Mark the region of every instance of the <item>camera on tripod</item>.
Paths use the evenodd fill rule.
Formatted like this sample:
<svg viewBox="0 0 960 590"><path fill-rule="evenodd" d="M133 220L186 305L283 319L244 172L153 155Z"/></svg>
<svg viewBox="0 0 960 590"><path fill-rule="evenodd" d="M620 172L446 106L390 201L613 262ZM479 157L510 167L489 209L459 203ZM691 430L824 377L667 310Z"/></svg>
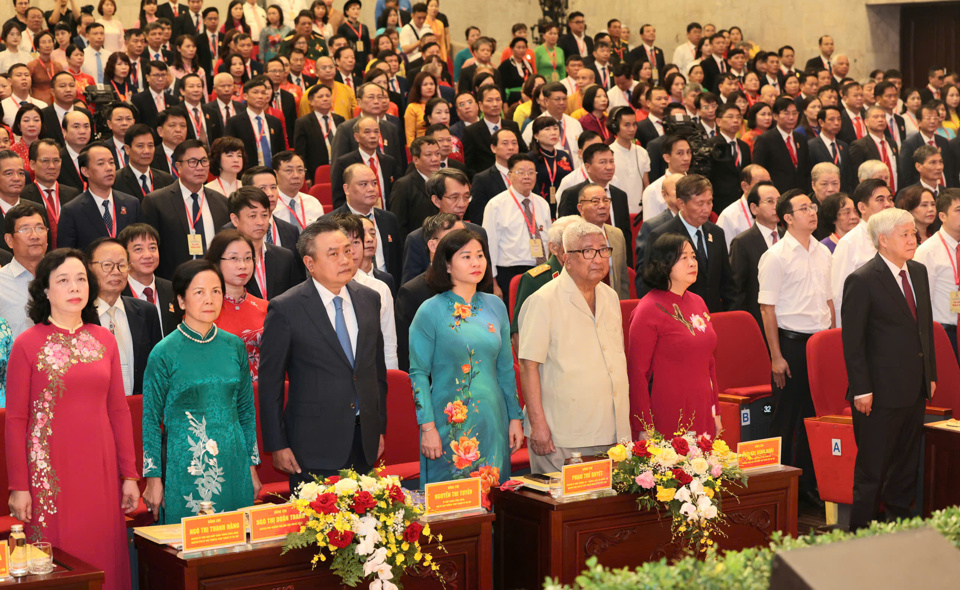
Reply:
<svg viewBox="0 0 960 590"><path fill-rule="evenodd" d="M691 148L691 161L689 172L706 176L710 173L713 161L723 159L727 154L723 147L719 145L712 146L702 126L686 115L674 115L669 117L664 117L663 122L665 135L676 135L685 139Z"/></svg>

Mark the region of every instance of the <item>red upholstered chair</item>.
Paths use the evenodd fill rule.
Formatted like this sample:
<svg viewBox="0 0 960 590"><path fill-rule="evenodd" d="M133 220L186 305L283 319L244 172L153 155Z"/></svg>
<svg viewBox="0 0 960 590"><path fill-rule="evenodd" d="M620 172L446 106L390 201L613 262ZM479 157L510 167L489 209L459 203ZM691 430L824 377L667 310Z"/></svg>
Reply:
<svg viewBox="0 0 960 590"><path fill-rule="evenodd" d="M143 471L143 426L143 399L141 395L133 395L126 398L130 412L134 439L134 448L137 473L142 475ZM141 497L137 509L128 515L133 521L130 526L147 526L155 524L151 514L147 509ZM146 479L140 478L139 487L142 494L146 487Z"/></svg>
<svg viewBox="0 0 960 590"><path fill-rule="evenodd" d="M331 181L331 165L322 165L317 168L314 175L313 184L329 184Z"/></svg>
<svg viewBox="0 0 960 590"><path fill-rule="evenodd" d="M516 452L511 455L511 471L515 474L521 471L529 470L530 466L529 461L529 451L524 438L523 446ZM524 400L521 386L519 366L515 359L514 366L514 370L517 390L521 411L524 407Z"/></svg>
<svg viewBox="0 0 960 590"><path fill-rule="evenodd" d="M848 383L840 328L820 332L812 336L807 343L807 363L811 394L817 416L842 415L851 416L849 402L845 399Z"/></svg>
<svg viewBox="0 0 960 590"><path fill-rule="evenodd" d="M642 224L642 213L632 213L630 216L631 226L632 230L629 243L627 245L628 248L635 248L637 236L639 235ZM639 223L637 220L638 216L640 218ZM624 236L626 240L629 236Z"/></svg>
<svg viewBox="0 0 960 590"><path fill-rule="evenodd" d="M5 453L0 453L0 535L6 536L12 524L24 524L10 515L8 506L9 492L9 486L6 459ZM4 440L5 434L5 408L0 408L0 441Z"/></svg>
<svg viewBox="0 0 960 590"><path fill-rule="evenodd" d="M624 349L627 351L629 339L629 330L633 312L640 300L635 298L634 299L620 300L620 307L622 319L622 325L624 341Z"/></svg>
<svg viewBox="0 0 960 590"><path fill-rule="evenodd" d="M416 411L411 384L408 373L398 370L388 370L387 375L388 386L387 405L388 420L384 454L381 460L386 466L385 475L396 475L404 479L417 479L420 475L420 461L419 428L416 417Z"/></svg>
<svg viewBox="0 0 960 590"><path fill-rule="evenodd" d="M638 295L636 289L636 271L632 268L628 268L629 294L632 299L638 299Z"/></svg>
<svg viewBox="0 0 960 590"><path fill-rule="evenodd" d="M515 307L517 296L519 283L522 276L522 274L513 277L509 285L508 302L508 309L509 317L511 322L515 321Z"/></svg>
<svg viewBox="0 0 960 590"><path fill-rule="evenodd" d="M721 438L732 446L743 440L751 440L767 436L770 413L764 410L770 405L767 400L771 397L771 368L768 351L758 325L752 314L742 311L712 313L711 321L718 337L717 348L715 354L720 403L719 413L724 427Z"/></svg>
<svg viewBox="0 0 960 590"><path fill-rule="evenodd" d="M333 209L332 192L332 185L329 183L319 183L313 185L310 189L308 194L316 198L323 206L326 213Z"/></svg>
<svg viewBox="0 0 960 590"><path fill-rule="evenodd" d="M960 368L946 332L940 324L934 322L935 349L937 364L937 387L932 399L928 401L928 415L932 405L951 410L953 415L960 415Z"/></svg>

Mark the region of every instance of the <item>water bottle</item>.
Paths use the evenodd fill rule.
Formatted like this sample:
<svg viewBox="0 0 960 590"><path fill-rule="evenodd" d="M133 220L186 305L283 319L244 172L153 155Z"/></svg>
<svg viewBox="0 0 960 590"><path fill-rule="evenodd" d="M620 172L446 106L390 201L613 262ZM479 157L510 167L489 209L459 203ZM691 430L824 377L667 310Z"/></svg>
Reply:
<svg viewBox="0 0 960 590"><path fill-rule="evenodd" d="M583 463L582 456L580 452L572 452L570 457L564 461L564 465L570 465Z"/></svg>
<svg viewBox="0 0 960 590"><path fill-rule="evenodd" d="M23 531L23 525L19 524L13 524L9 536L10 553L9 560L9 575L16 577L21 577L28 575L28 549L25 535Z"/></svg>

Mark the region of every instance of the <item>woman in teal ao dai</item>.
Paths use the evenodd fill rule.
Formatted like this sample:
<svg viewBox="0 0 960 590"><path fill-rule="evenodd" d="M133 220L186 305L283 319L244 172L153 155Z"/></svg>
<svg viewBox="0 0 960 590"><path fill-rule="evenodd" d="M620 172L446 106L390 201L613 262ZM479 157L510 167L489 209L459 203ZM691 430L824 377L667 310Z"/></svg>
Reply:
<svg viewBox="0 0 960 590"><path fill-rule="evenodd" d="M238 337L218 329L213 322L220 314L223 298L223 280L217 267L205 260L193 260L178 267L173 278L173 291L184 310L184 321L158 344L150 355L145 372L143 400L144 477L148 479L143 498L146 505L162 523L178 523L182 517L196 515L203 501L211 501L215 512L225 512L252 505L261 487L254 468L259 462L256 437L256 418L251 378L245 345Z"/></svg>
<svg viewBox="0 0 960 590"><path fill-rule="evenodd" d="M441 239L426 279L438 294L424 303L417 312L410 329L410 374L421 432L421 484L480 476L486 488L507 479L510 473L510 454L521 446L523 438L506 307L498 297L477 291L478 284L493 284L485 249L476 233L466 230L454 230Z"/></svg>

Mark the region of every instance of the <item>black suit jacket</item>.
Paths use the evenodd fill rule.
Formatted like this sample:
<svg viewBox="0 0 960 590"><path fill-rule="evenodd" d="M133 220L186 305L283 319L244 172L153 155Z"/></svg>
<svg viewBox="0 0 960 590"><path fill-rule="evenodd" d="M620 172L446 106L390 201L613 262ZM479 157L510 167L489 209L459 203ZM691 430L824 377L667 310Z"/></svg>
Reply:
<svg viewBox="0 0 960 590"><path fill-rule="evenodd" d="M21 199L27 200L37 204L45 208L37 183L28 183L22 191L20 195ZM65 185L59 185L59 200L61 207L75 198L80 195L80 191L72 187Z"/></svg>
<svg viewBox="0 0 960 590"><path fill-rule="evenodd" d="M397 218L400 228L401 237L405 240L406 236L422 226L423 221L428 217L437 214L439 211L426 194L425 182L418 170L396 180L392 189L389 209Z"/></svg>
<svg viewBox="0 0 960 590"><path fill-rule="evenodd" d="M375 223L378 231L378 237L379 243L382 247L386 267L384 270L392 277L394 286L391 290L396 295L396 289L402 283L401 279L405 248L403 244L399 223L396 216L390 211L374 208L373 210ZM343 205L331 211L328 215L351 212L345 201Z"/></svg>
<svg viewBox="0 0 960 590"><path fill-rule="evenodd" d="M45 225L49 226L48 218L46 210L44 206L35 202L26 200L22 200L21 202L33 207L42 218ZM0 241L0 250L8 252L12 252L11 248L7 245L5 240ZM0 224L2 224L4 220L4 214L0 210ZM49 242L49 233L48 235L48 244ZM2 265L7 264L4 261Z"/></svg>
<svg viewBox="0 0 960 590"><path fill-rule="evenodd" d="M189 11L188 5L181 3L177 4L177 16L175 16L172 8L169 2L158 5L156 16L159 18L166 18L173 23L181 15Z"/></svg>
<svg viewBox="0 0 960 590"><path fill-rule="evenodd" d="M208 144L212 144L215 139L224 135L224 129L220 122L219 109L212 109L214 112L209 109L203 109L207 105L203 104L198 109L200 116L203 120L206 127L206 133ZM192 107L188 107L185 102L182 106L188 110L187 131L187 139L199 139L198 135L194 128L195 124L193 118Z"/></svg>
<svg viewBox="0 0 960 590"><path fill-rule="evenodd" d="M401 370L409 371L409 330L416 313L421 305L436 294L429 286L426 280L426 273L424 272L401 285L395 299L395 316L397 335L399 366Z"/></svg>
<svg viewBox="0 0 960 590"><path fill-rule="evenodd" d="M210 119L216 120L217 129L222 133L225 129L226 123L223 119L217 100L206 103L203 105L202 110L205 116L209 115ZM242 113L245 107L243 103L236 101L231 101L231 109L233 114Z"/></svg>
<svg viewBox="0 0 960 590"><path fill-rule="evenodd" d="M212 90L213 79L215 72L216 59L210 49L210 37L208 32L204 28L204 32L194 37L195 42L197 46L197 56L205 72L207 80L207 87ZM222 43L223 35L217 34L217 40L218 44Z"/></svg>
<svg viewBox="0 0 960 590"><path fill-rule="evenodd" d="M857 170L852 165L850 160L849 145L836 137L835 142L837 146L840 172L841 190L851 195L858 183L857 176ZM808 141L811 168L822 162L834 162L833 156L821 135Z"/></svg>
<svg viewBox="0 0 960 590"><path fill-rule="evenodd" d="M502 175L495 165L474 175L472 180L471 191L472 199L465 214L465 218L478 224L482 223L486 204L495 196L508 190Z"/></svg>
<svg viewBox="0 0 960 590"><path fill-rule="evenodd" d="M652 231L672 220L676 216L673 212L667 209L646 222L642 222L639 233L636 238L635 245L636 260L635 265L636 277L635 282L636 290L638 294L646 290L642 288L643 280L643 268L646 246L649 242Z"/></svg>
<svg viewBox="0 0 960 590"><path fill-rule="evenodd" d="M148 358L154 347L162 338L160 321L157 315L154 306L131 296L122 296L124 311L130 331L134 354L133 365L134 384L132 390L132 395L142 395L143 378Z"/></svg>
<svg viewBox="0 0 960 590"><path fill-rule="evenodd" d="M649 57L643 44L642 43L626 54L626 60L632 67L639 63L648 62ZM655 64L653 64L659 73L664 71L665 63L665 58L661 48L654 46Z"/></svg>
<svg viewBox="0 0 960 590"><path fill-rule="evenodd" d="M62 162L58 182L63 186L68 186L80 191L86 190L85 183L86 179L82 177L78 169L74 164L64 144L62 144L60 149Z"/></svg>
<svg viewBox="0 0 960 590"><path fill-rule="evenodd" d="M283 115L283 125L287 140L287 145L294 146L294 136L295 126L297 119L297 105L296 100L293 95L289 91L280 89L280 95L281 111ZM274 106L275 100L271 100L271 106Z"/></svg>
<svg viewBox="0 0 960 590"><path fill-rule="evenodd" d="M182 313L173 294L172 284L170 280L155 276L154 278L155 282L157 306L160 314L160 324L163 335L170 334L182 320ZM122 293L124 297L134 298L134 294L129 284L124 289Z"/></svg>
<svg viewBox="0 0 960 590"><path fill-rule="evenodd" d="M749 146L744 141L736 139L740 155L740 165L736 164L735 154L724 136L719 134L707 142L723 157L712 159L709 179L713 186L713 210L719 214L724 208L738 199L742 193L740 185L740 175L743 168L751 163L751 154Z"/></svg>
<svg viewBox="0 0 960 590"><path fill-rule="evenodd" d="M466 169L473 175L494 165L496 160L491 148L491 133L485 121L481 119L465 128L463 139ZM515 122L502 117L500 127L514 130L519 144L519 153L525 153L527 148L520 134L519 125Z"/></svg>
<svg viewBox="0 0 960 590"><path fill-rule="evenodd" d="M912 406L921 394L930 398L930 382L937 379L932 313L927 271L924 265L909 259L906 263L915 296L917 319L911 313L900 285L879 253L873 259L852 273L845 279L841 312L843 349L849 384L847 398L851 403L857 395L873 393L873 408L896 408Z"/></svg>
<svg viewBox="0 0 960 590"><path fill-rule="evenodd" d="M235 115L226 122L225 135L241 139L246 146L247 166L254 166L258 162L257 137L253 123L245 110L241 110L239 115ZM268 128L271 154L275 155L286 149L285 134L281 121L274 116L263 113Z"/></svg>
<svg viewBox="0 0 960 590"><path fill-rule="evenodd" d="M12 253L6 250L0 249L0 268L10 263L13 258Z"/></svg>
<svg viewBox="0 0 960 590"><path fill-rule="evenodd" d="M397 178L404 175L406 167L406 151L400 130L399 120L394 122L389 114L385 120L380 121L381 136L385 142L381 151L392 158L396 167L388 172ZM354 118L349 120L343 121L338 125L336 134L331 142L332 158L334 162L343 155L357 150L359 146L354 136L354 128L358 118Z"/></svg>
<svg viewBox="0 0 960 590"><path fill-rule="evenodd" d="M906 186L918 183L920 177L913 160L914 151L926 143L922 135L918 132L905 139L900 148L898 158L898 179L901 186ZM960 186L960 179L958 179L957 162L957 151L954 146L960 147L960 143L955 139L949 141L942 136L935 133L934 138L936 146L941 152L944 163L944 168L943 172L947 182L947 187L955 187Z"/></svg>
<svg viewBox="0 0 960 590"><path fill-rule="evenodd" d="M645 147L655 140L660 137L660 135L656 127L652 121L648 119L645 119L638 123L636 138L640 141L641 145ZM661 168L663 165L661 162Z"/></svg>
<svg viewBox="0 0 960 590"><path fill-rule="evenodd" d="M633 236L627 194L622 190L610 184L611 210L615 220L615 226L620 229L625 237ZM587 185L587 180L565 190L559 200L557 210L558 217L569 215L579 215L577 208L580 190ZM631 268L634 264L634 253L632 248L626 248L627 262Z"/></svg>
<svg viewBox="0 0 960 590"><path fill-rule="evenodd" d="M446 162L447 167L459 170L466 174L467 172L464 164L454 159L448 158ZM404 175L411 173L415 170L415 165L411 162L407 167L404 173Z"/></svg>
<svg viewBox="0 0 960 590"><path fill-rule="evenodd" d="M719 77L721 73L720 68L715 59L711 56L706 58L701 61L701 65L704 72L703 87L706 90L710 92L716 93L719 81Z"/></svg>
<svg viewBox="0 0 960 590"><path fill-rule="evenodd" d="M861 139L854 141L850 146L849 152L850 156L850 163L853 170L859 170L860 165L869 160L875 160L882 161L881 155L877 146L871 135L868 134ZM887 139L886 142L891 148L895 161L898 157L898 150L896 144ZM895 175L897 171L896 162L891 162L892 171ZM904 186L898 179L894 186L898 191L900 187Z"/></svg>
<svg viewBox="0 0 960 590"><path fill-rule="evenodd" d="M803 70L817 70L824 67L824 63L822 57L818 55L807 60Z"/></svg>
<svg viewBox="0 0 960 590"><path fill-rule="evenodd" d="M699 270L696 282L690 287L691 291L702 297L710 312L728 311L732 309L737 295L729 259L723 230L711 222L707 222L702 226L706 240L705 246L708 259L707 271ZM679 214L671 220L651 232L648 243L653 243L662 235L668 233L679 234L689 239L689 234ZM650 250L646 248L644 266L649 262ZM643 284L643 294L649 291L647 285Z"/></svg>
<svg viewBox="0 0 960 590"><path fill-rule="evenodd" d="M806 140L794 131L792 135L797 156L798 164L794 167L789 151L778 128L774 127L757 137L753 148L752 159L753 163L765 167L769 173L772 181L781 194L787 190L796 188L808 193L810 189L810 175L811 169L808 144Z"/></svg>
<svg viewBox="0 0 960 590"><path fill-rule="evenodd" d="M837 138L841 139L849 145L852 145L857 139L856 129L853 121L847 112L842 103L838 105L841 112L841 129L837 134ZM863 111L861 109L861 119L864 131L866 130Z"/></svg>
<svg viewBox="0 0 960 590"><path fill-rule="evenodd" d="M63 128L62 130L61 122L56 113L54 104L50 104L42 109L41 108L43 132L40 137L54 139L60 146L64 146Z"/></svg>
<svg viewBox="0 0 960 590"><path fill-rule="evenodd" d="M174 41L181 35L186 35L194 38L198 36L196 25L193 19L193 15L189 9L183 12L179 12L179 16L172 22L172 33L171 40ZM199 15L200 27L200 31L205 31L202 14Z"/></svg>
<svg viewBox="0 0 960 590"><path fill-rule="evenodd" d="M579 47L576 40L572 34L568 33L559 38L558 45L563 50L566 57L573 55L580 55ZM594 42L591 36L585 32L583 36L587 51L585 58L592 56L594 46Z"/></svg>
<svg viewBox="0 0 960 590"><path fill-rule="evenodd" d="M292 145L294 149L304 162L307 171L315 171L318 167L331 164L330 155L327 149L322 128L315 112L311 112L295 121ZM343 117L334 113L330 113L331 123L335 128L343 124Z"/></svg>
<svg viewBox="0 0 960 590"><path fill-rule="evenodd" d="M759 290L758 273L759 262L761 257L768 249L768 244L758 226L754 224L751 228L741 233L732 240L730 251L731 265L736 293L734 301L734 309L749 312L757 320L762 332L763 326L758 299ZM783 231L778 227L778 236L782 237Z"/></svg>
<svg viewBox="0 0 960 590"><path fill-rule="evenodd" d="M139 175L128 165L118 171L115 179L114 188L128 194L134 195L137 199L141 201L146 197L139 179ZM176 177L162 170L151 168L152 186L153 190L157 190L168 186L176 182Z"/></svg>
<svg viewBox="0 0 960 590"><path fill-rule="evenodd" d="M930 90L928 85L926 85L919 90L920 95L922 104L925 104L931 101L935 98L932 91ZM940 95L942 100L944 96L941 91Z"/></svg>
<svg viewBox="0 0 960 590"><path fill-rule="evenodd" d="M149 89L142 92L135 94L131 97L131 101L137 109L139 113L138 122L143 123L151 127L156 128L158 115L157 106ZM169 91L164 91L164 103L167 108L179 104L173 93Z"/></svg>
<svg viewBox="0 0 960 590"><path fill-rule="evenodd" d="M190 232L185 205L181 189L181 185L178 181L166 187L155 190L143 200L143 221L154 227L160 235L159 247L160 255L160 262L156 272L158 276L169 279L178 265L193 258L189 253L187 236ZM204 197L212 215L214 231L229 221L229 211L226 198L218 192L204 187ZM214 236L206 236L208 240Z"/></svg>
<svg viewBox="0 0 960 590"><path fill-rule="evenodd" d="M261 350L259 381L259 399L264 451L271 452L287 448L292 450L301 469L344 469L351 451L358 411L365 461L372 465L376 460L380 436L386 432L386 406L387 384L382 335L379 320L380 298L376 291L353 282L345 285L352 301L358 327L353 366L349 363L313 281L308 280L271 301L265 322ZM284 380L289 380L287 403L284 407Z"/></svg>
<svg viewBox="0 0 960 590"><path fill-rule="evenodd" d="M85 191L61 208L57 232L57 246L62 247L83 249L97 238L109 236L109 232L103 218L103 211L99 208L89 191ZM130 195L114 190L113 199L116 218L116 236L126 227L142 220L140 201Z"/></svg>
<svg viewBox="0 0 960 590"><path fill-rule="evenodd" d="M343 174L347 167L356 163L366 163L357 148L336 158L331 168L331 177L333 206L338 209L346 204L346 198L344 189ZM397 176L395 172L397 165L395 160L390 156L378 151L377 156L384 182L382 187L385 206L389 206L392 200L391 196L394 192L394 186Z"/></svg>
<svg viewBox="0 0 960 590"><path fill-rule="evenodd" d="M303 280L303 277L296 263L296 259L289 249L276 245L264 244L264 255L266 271L266 284L267 293L265 298L261 291L254 275L246 283L246 290L258 298L271 300L285 292Z"/></svg>
<svg viewBox="0 0 960 590"><path fill-rule="evenodd" d="M400 281L403 285L418 275L427 271L430 263L430 256L427 244L423 237L421 227L407 235L403 249L403 274ZM485 242L489 241L485 230L482 226L468 222L464 222L465 228L479 234Z"/></svg>

